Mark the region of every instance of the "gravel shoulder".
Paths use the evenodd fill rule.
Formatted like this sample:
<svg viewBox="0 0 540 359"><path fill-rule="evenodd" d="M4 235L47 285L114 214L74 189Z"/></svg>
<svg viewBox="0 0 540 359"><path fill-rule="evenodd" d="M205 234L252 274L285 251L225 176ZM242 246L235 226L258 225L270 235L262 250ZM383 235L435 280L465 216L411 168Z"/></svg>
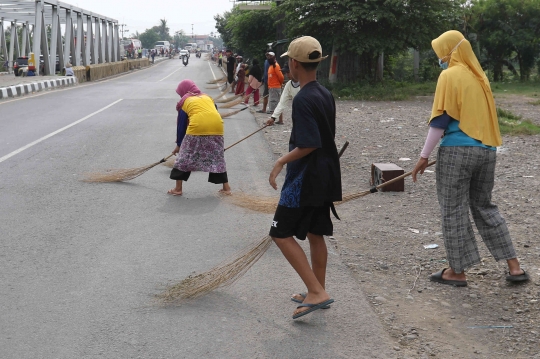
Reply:
<svg viewBox="0 0 540 359"><path fill-rule="evenodd" d="M334 239L342 259L358 282L387 331L395 342L393 346L398 358L501 358L509 356L516 358L540 358L540 243L537 238L540 227L540 136L503 137L504 145L499 150L493 199L508 223L520 261L533 279L529 284L515 286L505 283L506 263L495 262L478 236L483 262L468 271L468 288L455 288L429 282L428 275L446 266L446 256L441 235L440 215L436 196L434 167L424 174L415 185L410 178L405 180L405 192L375 193L336 207L342 221L335 221ZM431 111L432 97L419 97L411 101L394 102L337 101L337 129L336 142L339 148L347 140L351 143L341 160L344 193L358 192L369 189L371 163L395 163L406 171L412 170L422 148L427 132L426 122ZM533 98L506 95L496 98L497 105L540 124L540 107L532 105ZM290 109L284 113L285 125L269 127L264 133L276 156L287 152L291 126ZM261 125L269 116L253 113ZM426 244L438 244L436 249L424 249Z"/></svg>

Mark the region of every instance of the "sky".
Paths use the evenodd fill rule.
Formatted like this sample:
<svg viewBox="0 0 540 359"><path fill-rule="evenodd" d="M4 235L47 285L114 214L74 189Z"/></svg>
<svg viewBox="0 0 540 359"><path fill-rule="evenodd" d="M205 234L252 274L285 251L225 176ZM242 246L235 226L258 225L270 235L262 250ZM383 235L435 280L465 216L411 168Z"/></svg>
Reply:
<svg viewBox="0 0 540 359"><path fill-rule="evenodd" d="M193 34L198 35L216 33L214 16L231 10L233 5L232 0L112 0L61 0L64 2L104 16L118 20L120 24L126 24L123 29L130 31L125 33L126 38L136 31L140 33L160 23L160 19L166 19L172 37L177 30L183 30L188 36L192 34L192 23L193 25Z"/></svg>

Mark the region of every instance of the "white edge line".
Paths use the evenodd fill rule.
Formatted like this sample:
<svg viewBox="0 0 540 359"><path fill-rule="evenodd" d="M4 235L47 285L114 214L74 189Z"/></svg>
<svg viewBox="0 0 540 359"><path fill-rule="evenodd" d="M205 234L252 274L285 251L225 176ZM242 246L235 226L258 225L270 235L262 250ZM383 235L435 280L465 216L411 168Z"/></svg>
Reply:
<svg viewBox="0 0 540 359"><path fill-rule="evenodd" d="M20 148L0 158L0 163L31 147L43 141L76 125L109 108L123 100L124 99L120 99L116 101L76 121L66 126L47 135Z"/></svg>
<svg viewBox="0 0 540 359"><path fill-rule="evenodd" d="M210 63L210 61L208 61L208 65L209 65L211 71L214 78L214 80L216 80L216 76L215 76L214 72Z"/></svg>

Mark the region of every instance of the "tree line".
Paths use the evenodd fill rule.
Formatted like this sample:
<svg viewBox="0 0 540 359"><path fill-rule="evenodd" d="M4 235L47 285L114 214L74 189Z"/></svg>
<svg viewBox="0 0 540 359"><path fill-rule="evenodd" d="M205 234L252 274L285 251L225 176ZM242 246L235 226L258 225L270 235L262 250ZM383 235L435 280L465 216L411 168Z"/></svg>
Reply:
<svg viewBox="0 0 540 359"><path fill-rule="evenodd" d="M226 46L248 57L262 57L269 43L282 38L292 39L303 34L316 37L323 46L323 51L328 54L334 50L342 57L351 58L349 67L353 68L342 81L377 81L377 62L384 58L384 76L392 78L401 61L407 60L412 48L421 54L421 66L428 68L420 69L421 79L430 80L437 76L437 60L431 49L431 40L448 30L453 29L460 30L471 43L483 67L494 81L505 80L505 68L522 81L537 79L540 65L540 0L372 0L368 1L348 0L329 0L323 1L301 0L286 0L273 5L270 11L247 11L234 7L231 11L215 16L216 26ZM285 49L277 49L279 53Z"/></svg>

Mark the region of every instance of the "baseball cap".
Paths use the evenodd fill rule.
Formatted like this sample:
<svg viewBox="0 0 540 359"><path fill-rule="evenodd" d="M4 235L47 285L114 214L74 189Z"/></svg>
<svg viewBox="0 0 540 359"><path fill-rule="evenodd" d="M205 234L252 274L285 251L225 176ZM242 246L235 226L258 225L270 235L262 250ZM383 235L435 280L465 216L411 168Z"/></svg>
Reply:
<svg viewBox="0 0 540 359"><path fill-rule="evenodd" d="M268 52L267 54L271 56L275 56L275 53L273 52Z"/></svg>
<svg viewBox="0 0 540 359"><path fill-rule="evenodd" d="M289 44L288 51L281 55L281 57L288 56L300 62L306 63L319 62L327 58L329 55L322 57L322 48L318 40L312 37L308 36L304 36L298 38L294 40Z"/></svg>

